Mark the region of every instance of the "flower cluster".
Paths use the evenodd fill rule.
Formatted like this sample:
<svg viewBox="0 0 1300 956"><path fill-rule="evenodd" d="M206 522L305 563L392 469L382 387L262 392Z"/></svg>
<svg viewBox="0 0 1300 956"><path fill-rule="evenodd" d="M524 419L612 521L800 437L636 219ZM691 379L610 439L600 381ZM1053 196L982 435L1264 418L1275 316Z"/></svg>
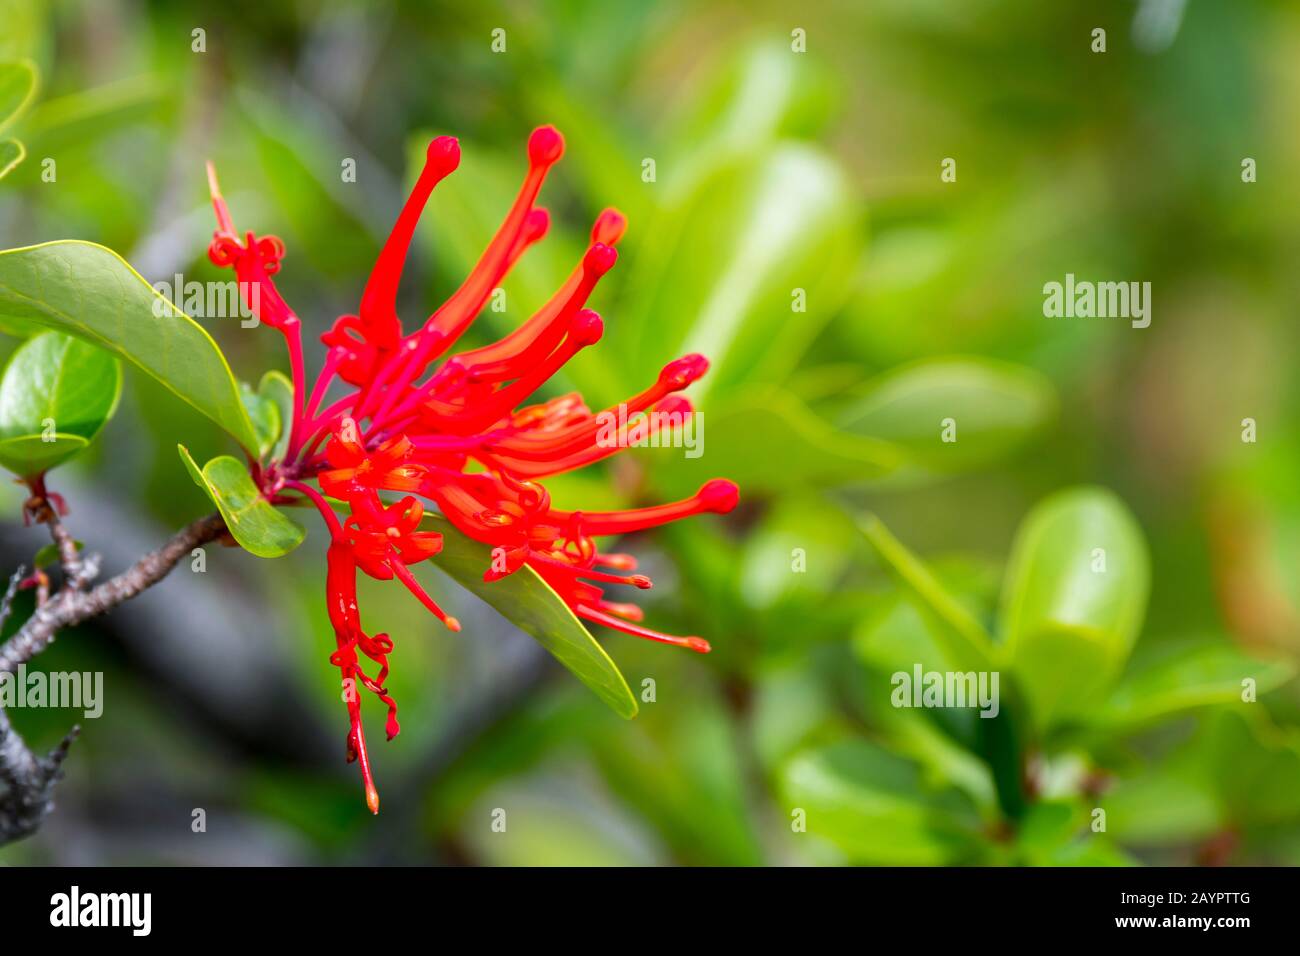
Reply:
<svg viewBox="0 0 1300 956"><path fill-rule="evenodd" d="M584 257L555 295L523 324L494 344L450 354L518 258L549 229L549 214L535 203L545 178L564 150L558 131L541 126L528 139L528 174L504 221L464 283L417 329L406 333L396 311L397 288L418 218L435 186L459 165L459 145L453 137L438 137L428 146L424 165L364 288L357 314L342 316L321 339L327 350L319 376L307 388L299 320L276 290L273 280L286 250L277 238L237 233L210 166L209 180L218 226L208 253L214 265L233 268L250 310L286 338L295 390L287 450L281 460L251 466L264 494L275 502L303 496L318 508L330 532L326 600L337 643L331 661L341 672L349 714L348 759L359 762L369 808L379 810L362 724L359 685L386 704L388 739L398 734L397 706L385 688L393 642L388 635L365 632L356 598L357 570L381 580L396 579L452 631L461 629L415 579L409 567L439 554L443 536L421 528L427 501L457 529L493 549L485 580L496 580L528 566L545 580L579 617L629 634L706 653L710 646L702 638L671 636L642 626L639 607L606 599L603 585L651 586L631 555L599 551L596 538L623 535L703 512L726 513L736 505L739 491L730 481L715 479L684 501L625 511L558 511L540 480L594 463L619 450L598 442L599 420L575 393L530 405L522 404L578 352L600 341L602 317L585 306L596 284L614 266L626 219L612 208L597 217ZM683 391L708 369L704 357L690 354L667 365L652 385L626 402L628 412L689 412Z"/></svg>

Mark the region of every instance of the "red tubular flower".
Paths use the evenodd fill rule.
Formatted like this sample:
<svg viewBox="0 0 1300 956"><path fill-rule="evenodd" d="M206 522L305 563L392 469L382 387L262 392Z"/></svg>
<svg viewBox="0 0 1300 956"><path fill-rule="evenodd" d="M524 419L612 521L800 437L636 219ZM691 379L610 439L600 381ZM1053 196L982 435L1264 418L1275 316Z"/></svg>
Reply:
<svg viewBox="0 0 1300 956"><path fill-rule="evenodd" d="M330 532L326 594L337 646L330 660L341 672L349 718L347 758L360 764L368 807L378 813L378 800L362 725L358 686L375 694L388 709L387 736L398 734L397 706L385 688L393 642L387 634L366 635L356 599L357 570L381 580L398 580L453 632L461 627L423 589L409 567L439 555L442 535L421 530L425 501L433 503L456 529L494 549L483 579L495 581L529 565L579 617L635 636L707 653L710 645L700 637L667 635L643 626L639 607L605 597L604 586L651 587L630 555L599 551L595 539L633 533L700 513L728 513L738 502L738 488L717 478L683 501L625 511L601 512L560 511L538 480L605 459L622 445L604 433L609 417L658 413L651 420L678 420L692 409L682 392L707 371L705 357L691 354L667 364L654 383L616 408L595 416L575 393L526 406L522 404L580 350L600 341L604 322L585 303L618 259L614 247L627 227L623 215L609 208L596 219L584 257L553 297L522 325L493 344L450 355L434 368L476 318L511 266L549 230L549 214L535 204L546 175L563 154L563 139L552 127L541 127L529 138L527 176L504 221L462 286L416 330L406 334L396 311L397 289L416 224L435 186L460 164L460 148L454 137L437 137L428 148L423 168L369 277L356 314L343 316L321 337L328 350L321 372L309 392L303 370L299 322L271 282L285 253L279 239L237 233L210 166L209 177L218 226L208 255L216 265L234 268L253 313L285 336L294 373L295 406L286 456L258 471L268 498L296 492L318 507ZM352 387L322 410L335 378ZM385 492L403 496L386 503Z"/></svg>
<svg viewBox="0 0 1300 956"><path fill-rule="evenodd" d="M356 424L350 419L345 419L326 450L326 461L333 467L319 472L316 476L322 490L338 499L348 499L354 491L365 489L399 491L418 491L426 468L410 461L414 448L412 442L403 436L385 441L372 452L368 452L356 437Z"/></svg>

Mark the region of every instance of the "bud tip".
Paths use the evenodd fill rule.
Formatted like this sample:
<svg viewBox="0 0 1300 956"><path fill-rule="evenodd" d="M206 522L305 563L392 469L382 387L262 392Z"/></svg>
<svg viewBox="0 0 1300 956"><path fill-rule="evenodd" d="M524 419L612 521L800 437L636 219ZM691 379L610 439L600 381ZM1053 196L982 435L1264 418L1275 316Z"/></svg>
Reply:
<svg viewBox="0 0 1300 956"><path fill-rule="evenodd" d="M530 136L528 147L530 161L533 165L548 166L557 162L563 153L564 147L563 137L554 127L549 125L537 128Z"/></svg>

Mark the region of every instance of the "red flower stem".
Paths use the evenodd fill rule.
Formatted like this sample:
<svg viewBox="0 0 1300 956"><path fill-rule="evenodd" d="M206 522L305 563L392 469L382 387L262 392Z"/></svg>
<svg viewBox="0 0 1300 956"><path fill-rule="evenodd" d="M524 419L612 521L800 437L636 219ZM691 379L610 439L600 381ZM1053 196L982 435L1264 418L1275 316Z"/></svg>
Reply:
<svg viewBox="0 0 1300 956"><path fill-rule="evenodd" d="M336 350L329 350L324 365L317 379L302 415L301 424L291 435L285 458L291 461L297 456L304 439L310 439L315 433L316 422L314 416L336 373L340 360Z"/></svg>
<svg viewBox="0 0 1300 956"><path fill-rule="evenodd" d="M317 430L328 425L353 408L357 397L355 393L338 400L329 406L312 421L308 426ZM353 413L354 418L359 417L359 413Z"/></svg>
<svg viewBox="0 0 1300 956"><path fill-rule="evenodd" d="M289 353L293 387L293 418L288 448L294 448L305 422L305 376L304 361L301 337L301 325L296 316L290 315L284 322L282 330Z"/></svg>
<svg viewBox="0 0 1300 956"><path fill-rule="evenodd" d="M322 400L334 378L341 360L339 354L332 349L327 355L324 365L317 379L304 414L304 418L309 421L315 416Z"/></svg>
<svg viewBox="0 0 1300 956"><path fill-rule="evenodd" d="M305 464L309 465L320 457L316 452L322 441L329 437L334 427L341 419L342 413L327 421L318 418L310 427L315 427L315 431L308 437L302 457Z"/></svg>
<svg viewBox="0 0 1300 956"><path fill-rule="evenodd" d="M300 481L291 479L285 482L285 486L301 493L314 503L329 529L333 541L347 543L342 526L337 517L334 510L318 491L310 486Z"/></svg>
<svg viewBox="0 0 1300 956"><path fill-rule="evenodd" d="M354 405L358 417L364 417L395 373L409 357L409 350L404 340L402 345L384 358L382 363L371 381L356 393L357 399Z"/></svg>

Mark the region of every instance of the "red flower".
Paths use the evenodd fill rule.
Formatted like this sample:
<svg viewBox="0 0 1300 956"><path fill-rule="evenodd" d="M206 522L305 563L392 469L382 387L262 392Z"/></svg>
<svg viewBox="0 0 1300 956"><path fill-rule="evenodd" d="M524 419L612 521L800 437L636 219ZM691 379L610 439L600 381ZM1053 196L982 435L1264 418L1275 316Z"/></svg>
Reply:
<svg viewBox="0 0 1300 956"><path fill-rule="evenodd" d="M388 708L388 737L397 735L396 705L384 687L393 640L364 633L356 600L356 570L383 580L396 579L453 631L461 626L430 598L408 568L440 552L442 535L419 530L427 500L461 532L494 548L483 578L490 582L529 566L582 618L632 635L707 652L706 640L664 634L642 626L639 607L605 598L605 585L652 586L630 555L599 551L596 538L619 536L704 512L727 513L738 501L734 483L716 478L685 501L625 511L573 512L557 510L539 480L593 463L620 450L602 431L612 410L595 416L575 393L526 407L522 403L579 351L600 341L604 323L586 304L598 281L614 266L626 221L615 209L600 213L581 261L553 297L517 329L491 345L448 355L521 254L548 231L549 215L535 204L547 172L563 153L563 139L552 127L541 127L528 140L528 174L505 219L467 279L418 329L405 333L395 307L398 284L417 221L433 188L460 163L459 145L449 136L431 142L422 171L371 273L356 315L342 316L321 339L328 349L321 373L308 393L303 368L299 322L273 286L285 250L277 238L237 234L210 168L210 183L219 226L208 254L216 265L234 267L250 309L286 337L294 375L295 406L286 456L260 472L267 496L297 491L316 505L331 532L326 592L337 647L330 661L341 670L349 716L347 755L361 766L368 804L377 813L378 800L365 743L357 684L376 695ZM690 354L667 365L654 383L616 409L624 421L645 411L686 415L691 405L680 393L708 370L704 357ZM321 407L335 378L352 387L325 408ZM327 495L348 512L341 521ZM404 495L386 504L381 491ZM365 660L376 665L373 678L365 673Z"/></svg>
<svg viewBox="0 0 1300 956"><path fill-rule="evenodd" d="M332 468L320 471L316 476L321 487L328 495L347 500L353 492L365 489L400 491L417 491L427 469L410 461L414 448L410 440L402 436L384 442L372 452L367 452L356 436L356 424L350 419L344 419L326 450L326 460Z"/></svg>

